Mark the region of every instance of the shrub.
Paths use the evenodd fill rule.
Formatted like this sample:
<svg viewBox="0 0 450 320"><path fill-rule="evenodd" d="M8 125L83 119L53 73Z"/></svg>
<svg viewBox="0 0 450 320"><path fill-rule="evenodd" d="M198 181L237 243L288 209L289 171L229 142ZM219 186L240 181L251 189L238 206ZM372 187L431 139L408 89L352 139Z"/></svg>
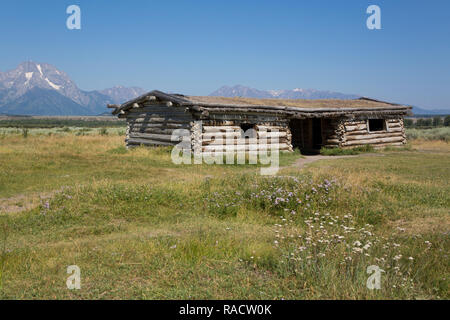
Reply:
<svg viewBox="0 0 450 320"><path fill-rule="evenodd" d="M345 149L341 148L324 148L326 147L321 148L320 153L323 155L333 156L340 155L356 155L361 153L374 152L374 150L373 146L369 145L366 145L358 147Z"/></svg>
<svg viewBox="0 0 450 320"><path fill-rule="evenodd" d="M432 121L433 121L433 126L436 127L442 126L442 124L443 122L441 117L437 116L435 117L434 117Z"/></svg>
<svg viewBox="0 0 450 320"><path fill-rule="evenodd" d="M410 128L414 126L414 121L411 119L404 119L404 125L406 128Z"/></svg>
<svg viewBox="0 0 450 320"><path fill-rule="evenodd" d="M448 115L444 118L444 122L443 123L445 127L450 126L450 115Z"/></svg>
<svg viewBox="0 0 450 320"><path fill-rule="evenodd" d="M416 139L431 140L435 140L450 141L450 128L448 127L440 127L442 128L422 129L407 129L406 132L407 139L411 139L412 140Z"/></svg>
<svg viewBox="0 0 450 320"><path fill-rule="evenodd" d="M22 128L22 136L25 138L29 137L28 136L28 129L26 128Z"/></svg>

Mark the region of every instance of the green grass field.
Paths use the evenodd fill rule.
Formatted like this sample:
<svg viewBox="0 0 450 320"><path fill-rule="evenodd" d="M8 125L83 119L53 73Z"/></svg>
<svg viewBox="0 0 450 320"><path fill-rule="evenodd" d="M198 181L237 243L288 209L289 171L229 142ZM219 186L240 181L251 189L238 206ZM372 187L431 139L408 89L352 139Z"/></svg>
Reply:
<svg viewBox="0 0 450 320"><path fill-rule="evenodd" d="M450 203L450 148L447 141L413 140L409 149L378 151L375 155L317 161L300 169L293 164L300 154L282 155L282 168L276 177L260 177L258 167L250 165L176 165L171 162L170 150L162 148L125 150L120 128L108 129L106 133L95 127L89 134L76 134L81 129L59 132L54 128L46 132L0 132L0 299L350 299L449 299ZM366 288L367 268L375 264L383 270L380 291ZM81 290L69 290L66 286L68 265L78 265L81 270Z"/></svg>

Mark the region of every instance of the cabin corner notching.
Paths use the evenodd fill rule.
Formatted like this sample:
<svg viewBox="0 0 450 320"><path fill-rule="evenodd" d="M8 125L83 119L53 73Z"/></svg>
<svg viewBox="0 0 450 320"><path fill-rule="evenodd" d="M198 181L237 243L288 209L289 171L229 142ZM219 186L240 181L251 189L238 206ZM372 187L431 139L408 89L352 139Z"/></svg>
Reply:
<svg viewBox="0 0 450 320"><path fill-rule="evenodd" d="M349 100L328 99L324 100L302 100L235 98L196 96L186 96L178 94L169 94L154 90L121 105L108 105L113 109L113 114L127 121L126 143L127 147L142 145L155 146L168 146L178 144L181 138L174 137L173 133L178 129L183 129L190 133L191 149L198 152L258 151L262 143L270 143L272 137L276 137L278 150L289 151L298 148L304 151L316 151L323 147L352 147L370 144L375 147L398 146L405 144L406 140L403 123L403 117L410 114L410 107L364 98Z"/></svg>

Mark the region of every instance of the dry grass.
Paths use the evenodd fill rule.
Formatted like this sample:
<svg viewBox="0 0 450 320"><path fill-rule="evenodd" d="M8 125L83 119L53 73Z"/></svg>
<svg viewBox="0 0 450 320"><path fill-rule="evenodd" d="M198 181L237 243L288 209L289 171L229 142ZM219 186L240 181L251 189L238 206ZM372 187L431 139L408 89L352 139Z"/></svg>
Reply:
<svg viewBox="0 0 450 320"><path fill-rule="evenodd" d="M302 169L287 167L279 173L287 178L260 178L254 166L176 166L171 162L169 150L140 148L126 151L121 136L78 136L66 134L53 136L33 135L7 135L0 140L0 198L10 206L21 201L24 211L12 210L0 216L1 239L6 239L5 264L1 270L0 297L22 299L177 299L300 299L418 299L448 299L449 259L449 152L440 145L433 147L436 152L424 151L420 141L407 151L388 151L369 157L358 157L311 163ZM365 287L366 269L369 264L382 264L388 267L381 291L370 291ZM66 289L66 267L75 264L82 269L82 290L73 291ZM371 230L372 244L367 256L348 250L345 244L353 245L355 241L367 241L360 229ZM310 224L319 229L319 222L309 222L316 217L324 218L327 235L311 232ZM288 197L291 192L302 199L301 204L280 202L276 198ZM342 234L346 243L330 242L328 249L321 241L329 241L334 234ZM339 229L351 224L356 232L345 234ZM276 197L254 197L269 191ZM325 189L323 179L334 181ZM302 236L301 240L290 240L293 234ZM292 250L301 246L307 247L302 252ZM307 235L312 235L313 242L307 243Z"/></svg>

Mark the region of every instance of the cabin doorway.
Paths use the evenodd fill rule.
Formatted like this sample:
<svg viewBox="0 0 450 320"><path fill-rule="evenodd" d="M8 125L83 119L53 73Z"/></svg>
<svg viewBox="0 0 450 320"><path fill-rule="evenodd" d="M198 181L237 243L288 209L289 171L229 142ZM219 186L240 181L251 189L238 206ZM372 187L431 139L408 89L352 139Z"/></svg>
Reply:
<svg viewBox="0 0 450 320"><path fill-rule="evenodd" d="M320 150L322 146L322 130L321 119L319 118L316 118L312 119L312 140L313 138L312 145L312 149L316 150Z"/></svg>
<svg viewBox="0 0 450 320"><path fill-rule="evenodd" d="M299 148L302 154L318 154L322 146L322 122L320 118L315 118L313 119L291 119L289 125L292 136L292 145L294 149Z"/></svg>

